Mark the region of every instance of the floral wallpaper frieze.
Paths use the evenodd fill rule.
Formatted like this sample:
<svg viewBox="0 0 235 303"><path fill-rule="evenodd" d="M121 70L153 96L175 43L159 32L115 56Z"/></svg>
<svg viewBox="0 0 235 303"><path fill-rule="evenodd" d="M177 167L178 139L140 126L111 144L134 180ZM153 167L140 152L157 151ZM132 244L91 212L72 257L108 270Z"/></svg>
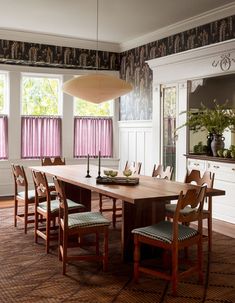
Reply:
<svg viewBox="0 0 235 303"><path fill-rule="evenodd" d="M206 24L138 47L131 49L120 54L112 52L102 51L98 51L98 69L103 70L120 70L120 77L133 84L134 88L132 92L122 97L120 101L120 120L152 120L152 72L146 62L148 60L212 44L235 38L235 15ZM34 66L78 69L96 69L96 50L84 49L51 45L5 40L0 40L0 64L12 64Z"/></svg>
<svg viewBox="0 0 235 303"><path fill-rule="evenodd" d="M77 69L96 69L96 50L83 49L50 45L4 40L0 40L0 63L35 66L46 67L68 68ZM98 63L99 69L106 70L119 70L120 63L119 62L119 54L112 52L102 51L98 51Z"/></svg>
<svg viewBox="0 0 235 303"><path fill-rule="evenodd" d="M156 58L165 56L203 46L235 38L235 16L231 16L223 19L188 30L147 44L121 53L120 64L121 79L125 79L133 84L134 90L129 94L122 97L120 105L120 120L148 120L152 119L152 72L145 61Z"/></svg>

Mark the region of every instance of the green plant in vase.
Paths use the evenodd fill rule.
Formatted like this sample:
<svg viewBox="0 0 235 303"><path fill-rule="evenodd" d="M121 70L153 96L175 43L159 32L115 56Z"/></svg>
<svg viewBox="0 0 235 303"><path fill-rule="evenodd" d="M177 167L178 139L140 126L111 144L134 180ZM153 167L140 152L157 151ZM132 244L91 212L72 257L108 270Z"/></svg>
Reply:
<svg viewBox="0 0 235 303"><path fill-rule="evenodd" d="M223 105L219 105L214 99L214 108L209 108L202 104L200 108L196 111L192 110L181 112L183 113L187 113L187 120L184 124L177 128L177 130L183 126L187 126L195 132L202 130L206 130L213 138L211 143L211 147L213 154L213 156L217 156L217 150L224 148L224 144L223 140L224 140L223 134L226 129L230 129L233 133L235 130L235 113L232 109L228 109L227 105L228 101L226 101Z"/></svg>

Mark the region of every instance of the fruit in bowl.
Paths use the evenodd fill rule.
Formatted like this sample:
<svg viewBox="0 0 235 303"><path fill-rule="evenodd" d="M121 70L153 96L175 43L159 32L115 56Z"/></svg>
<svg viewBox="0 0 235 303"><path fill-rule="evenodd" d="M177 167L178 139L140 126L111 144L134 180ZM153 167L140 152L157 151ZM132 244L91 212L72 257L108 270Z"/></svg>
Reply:
<svg viewBox="0 0 235 303"><path fill-rule="evenodd" d="M223 152L223 156L226 158L229 158L231 155L231 151L227 149L226 148Z"/></svg>
<svg viewBox="0 0 235 303"><path fill-rule="evenodd" d="M124 176L128 177L132 175L132 171L129 169L125 170L124 169L123 174Z"/></svg>
<svg viewBox="0 0 235 303"><path fill-rule="evenodd" d="M118 171L110 171L110 176L112 177L116 177L118 173Z"/></svg>
<svg viewBox="0 0 235 303"><path fill-rule="evenodd" d="M231 156L234 160L235 158L235 150L232 150L231 152Z"/></svg>
<svg viewBox="0 0 235 303"><path fill-rule="evenodd" d="M106 175L108 177L110 174L110 170L104 170L104 175Z"/></svg>
<svg viewBox="0 0 235 303"><path fill-rule="evenodd" d="M217 153L219 157L223 157L223 155L224 149L219 149L217 152Z"/></svg>

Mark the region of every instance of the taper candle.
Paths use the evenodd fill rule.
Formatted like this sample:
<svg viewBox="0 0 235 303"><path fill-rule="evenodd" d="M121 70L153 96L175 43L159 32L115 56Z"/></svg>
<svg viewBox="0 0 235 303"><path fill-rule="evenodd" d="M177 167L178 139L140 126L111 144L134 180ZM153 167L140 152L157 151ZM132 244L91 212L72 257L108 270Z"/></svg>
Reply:
<svg viewBox="0 0 235 303"><path fill-rule="evenodd" d="M91 177L89 173L89 153L87 156L87 173L86 178L90 178Z"/></svg>
<svg viewBox="0 0 235 303"><path fill-rule="evenodd" d="M101 170L101 151L99 151L98 162L98 178L102 177L100 176Z"/></svg>

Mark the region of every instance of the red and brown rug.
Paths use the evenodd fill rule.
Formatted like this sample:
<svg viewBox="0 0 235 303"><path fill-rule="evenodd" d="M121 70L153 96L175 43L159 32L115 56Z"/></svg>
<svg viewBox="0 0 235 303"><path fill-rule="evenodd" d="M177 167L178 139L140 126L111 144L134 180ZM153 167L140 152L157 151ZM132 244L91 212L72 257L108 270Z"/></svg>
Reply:
<svg viewBox="0 0 235 303"><path fill-rule="evenodd" d="M61 274L61 264L58 260L56 244L50 254L46 254L44 243L34 245L33 228L29 230L28 234L24 236L22 222L17 228L13 228L13 208L0 209L0 303L35 303L39 302L46 303L72 302L83 303L103 303L120 302L131 303L135 302L144 303L197 303L201 302L210 303L235 303L235 239L230 238L216 233L213 234L213 251L210 256L207 256L205 243L204 285L198 285L196 277L188 278L180 282L178 296L172 298L170 284L165 281L145 275L141 276L140 283L136 284L132 282L133 264L123 264L121 260L120 247L120 241L121 235L120 228L114 229L110 227L110 262L109 271L104 274L100 265L95 263L81 262L75 262L68 265L66 277Z"/></svg>

